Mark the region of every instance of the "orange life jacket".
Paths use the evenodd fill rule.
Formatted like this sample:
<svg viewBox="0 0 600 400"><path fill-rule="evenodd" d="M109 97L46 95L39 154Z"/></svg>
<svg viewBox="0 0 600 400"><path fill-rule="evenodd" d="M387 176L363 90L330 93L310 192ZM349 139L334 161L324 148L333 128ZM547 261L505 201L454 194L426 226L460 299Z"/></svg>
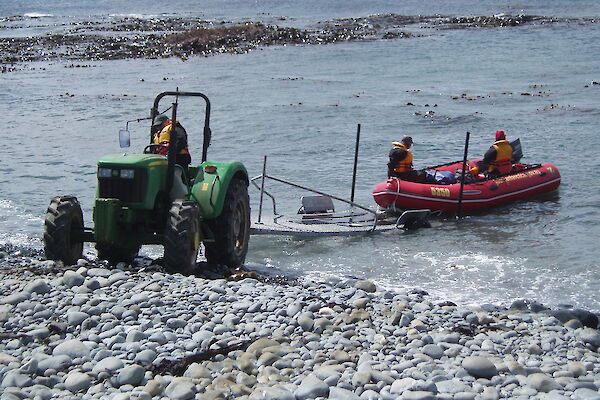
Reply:
<svg viewBox="0 0 600 400"><path fill-rule="evenodd" d="M402 173L410 171L413 169L413 155L405 145L401 143L396 142L393 144L394 148L398 148L402 149L406 151L406 155L403 159L398 161L393 170L398 173Z"/></svg>
<svg viewBox="0 0 600 400"><path fill-rule="evenodd" d="M489 164L488 172L492 172L495 170L500 174L505 174L510 172L512 167L512 156L513 150L508 140L499 140L492 145L496 151L496 159Z"/></svg>
<svg viewBox="0 0 600 400"><path fill-rule="evenodd" d="M166 155L168 150L168 145L170 142L170 138L172 127L172 123L167 124L161 131L154 134L153 140L153 144L161 144L165 147L157 151L162 154ZM178 154L190 154L187 145Z"/></svg>

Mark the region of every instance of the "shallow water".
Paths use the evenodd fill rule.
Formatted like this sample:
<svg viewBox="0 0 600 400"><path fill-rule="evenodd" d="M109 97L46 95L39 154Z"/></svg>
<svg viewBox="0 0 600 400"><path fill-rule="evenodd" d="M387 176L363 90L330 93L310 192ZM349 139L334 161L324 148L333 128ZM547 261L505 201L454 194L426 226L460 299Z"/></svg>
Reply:
<svg viewBox="0 0 600 400"><path fill-rule="evenodd" d="M600 77L600 24L562 24L487 29L421 30L422 37L313 46L270 47L245 54L179 59L78 62L89 67L68 68L71 63L30 63L25 70L0 75L0 102L6 122L4 132L5 150L0 157L0 242L39 247L43 214L51 196L75 193L83 204L86 220L90 222L95 186L95 163L101 155L118 152L117 132L129 120L146 116L156 93L177 88L202 91L211 97L213 138L209 159L244 161L251 175L260 175L263 155L267 155L270 174L349 198L356 124L363 125L356 196L359 203L373 206L370 189L385 176L389 143L407 134L413 136L416 167L423 167L461 159L466 131L471 131L470 156L481 156L492 141L495 129L504 129L510 138L521 137L526 162L551 162L560 169L563 179L559 193L547 199L518 203L461 220L435 220L433 228L410 233L392 232L357 238L300 239L252 237L247 266L330 280L351 276L371 279L385 287L420 287L438 297L463 303L508 303L517 298L535 299L549 305L565 303L600 311L597 238L600 231L597 124L600 108ZM53 14L33 21L53 31L61 21L112 14L198 14L204 18L253 19L287 15L286 24L306 24L330 18L366 16L371 13L482 15L523 11L532 15L598 17L600 10L596 3L575 7L569 2L525 2L519 7L480 1L474 10L458 2L441 2L434 11L423 9L422 2L403 2L402 9L391 2L356 3L323 2L276 2L220 8L212 2L203 10L183 5L170 11L141 0L129 2L122 10L115 1L102 10L95 2L13 2L12 7L0 6L0 18L28 13ZM190 134L193 157L200 155L199 129L202 118L198 106L183 104L179 115ZM133 151L147 144L147 125L131 123ZM279 207L292 213L298 209L300 193L281 193ZM258 192L250 191L254 217L256 217ZM146 248L148 255L159 256L156 248ZM0 29L2 36L12 35L12 29ZM23 19L15 23L35 25Z"/></svg>

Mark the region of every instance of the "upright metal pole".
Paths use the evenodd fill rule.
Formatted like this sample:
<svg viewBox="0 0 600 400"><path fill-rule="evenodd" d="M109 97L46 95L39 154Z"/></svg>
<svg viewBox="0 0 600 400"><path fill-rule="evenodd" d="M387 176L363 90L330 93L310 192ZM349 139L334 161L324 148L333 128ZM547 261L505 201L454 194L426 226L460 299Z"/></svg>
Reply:
<svg viewBox="0 0 600 400"><path fill-rule="evenodd" d="M470 132L466 132L466 137L462 167L461 181L459 195L458 203L457 216L459 219L462 218L462 205L464 185L468 153L468 149L470 134Z"/></svg>
<svg viewBox="0 0 600 400"><path fill-rule="evenodd" d="M264 157L262 175L261 182L261 186L260 199L259 208L258 223L261 223L262 207L263 203L264 187L265 182L266 168L267 156L265 155Z"/></svg>
<svg viewBox="0 0 600 400"><path fill-rule="evenodd" d="M359 148L360 136L361 124L358 124L357 127L356 141L355 150L354 162L353 171L352 183L351 194L351 199L350 197L351 202L354 202L355 191L355 187L357 171L358 154Z"/></svg>

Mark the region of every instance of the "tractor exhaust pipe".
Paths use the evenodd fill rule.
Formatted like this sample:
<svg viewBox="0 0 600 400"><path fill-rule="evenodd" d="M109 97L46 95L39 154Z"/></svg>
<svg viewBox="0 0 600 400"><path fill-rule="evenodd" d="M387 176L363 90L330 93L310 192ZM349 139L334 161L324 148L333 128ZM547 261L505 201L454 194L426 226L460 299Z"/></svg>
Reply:
<svg viewBox="0 0 600 400"><path fill-rule="evenodd" d="M172 105L171 128L171 132L169 140L169 146L167 158L168 162L167 168L166 185L166 194L168 197L170 193L173 186L174 178L175 166L177 147L175 131L176 124L177 118L177 114L178 96L175 101Z"/></svg>

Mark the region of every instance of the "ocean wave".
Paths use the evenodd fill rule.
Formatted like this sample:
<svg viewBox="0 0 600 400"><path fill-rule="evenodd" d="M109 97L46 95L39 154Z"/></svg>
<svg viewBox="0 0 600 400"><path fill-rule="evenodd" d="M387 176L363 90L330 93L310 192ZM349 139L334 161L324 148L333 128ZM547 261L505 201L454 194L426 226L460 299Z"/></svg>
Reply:
<svg viewBox="0 0 600 400"><path fill-rule="evenodd" d="M117 13L113 14L109 14L108 16L112 18L127 18L131 19L148 20L163 17L166 15L162 14L150 14L130 13Z"/></svg>
<svg viewBox="0 0 600 400"><path fill-rule="evenodd" d="M52 14L39 13L35 12L30 12L32 13L27 13L23 14L24 17L29 18L39 18L54 17L54 15Z"/></svg>

